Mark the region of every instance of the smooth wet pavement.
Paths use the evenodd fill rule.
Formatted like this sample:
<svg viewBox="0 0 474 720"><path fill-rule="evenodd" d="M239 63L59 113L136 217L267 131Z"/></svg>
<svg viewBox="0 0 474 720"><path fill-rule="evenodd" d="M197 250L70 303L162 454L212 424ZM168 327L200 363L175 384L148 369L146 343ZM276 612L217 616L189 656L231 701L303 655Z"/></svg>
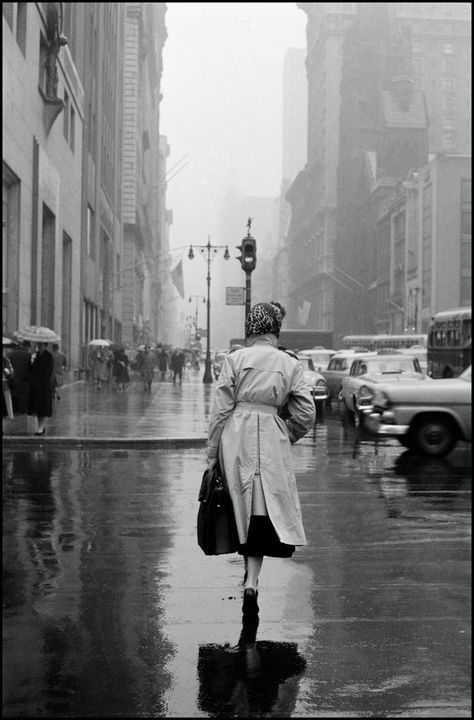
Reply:
<svg viewBox="0 0 474 720"><path fill-rule="evenodd" d="M241 628L242 562L240 556L205 557L196 542L197 494L204 465L204 449L200 447L57 447L51 442L25 447L21 440L3 445L4 639L3 712L5 717L199 717L221 716L320 717L470 717L470 557L471 485L469 448L461 447L444 460L420 459L390 441L366 440L334 410L318 421L313 431L293 448L308 544L290 560L265 559L260 580L260 622L258 628ZM197 422L205 390L190 383L182 388L192 409L194 391Z"/></svg>

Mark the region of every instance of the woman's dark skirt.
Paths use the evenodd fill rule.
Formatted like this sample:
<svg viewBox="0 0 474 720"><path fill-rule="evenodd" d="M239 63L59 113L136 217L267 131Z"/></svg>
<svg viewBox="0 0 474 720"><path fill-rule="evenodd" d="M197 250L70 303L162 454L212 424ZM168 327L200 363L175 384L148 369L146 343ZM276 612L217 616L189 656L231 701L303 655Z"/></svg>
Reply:
<svg viewBox="0 0 474 720"><path fill-rule="evenodd" d="M252 515L250 521L246 544L239 545L238 553L242 555L253 556L291 557L295 551L295 546L283 543L279 540L271 520L268 516Z"/></svg>

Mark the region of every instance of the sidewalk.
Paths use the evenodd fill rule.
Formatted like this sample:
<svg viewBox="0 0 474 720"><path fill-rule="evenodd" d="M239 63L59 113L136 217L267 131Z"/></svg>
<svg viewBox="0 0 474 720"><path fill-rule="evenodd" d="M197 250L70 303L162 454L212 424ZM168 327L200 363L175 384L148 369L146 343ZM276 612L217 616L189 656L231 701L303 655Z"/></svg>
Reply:
<svg viewBox="0 0 474 720"><path fill-rule="evenodd" d="M183 383L174 385L171 381L161 382L155 378L150 392L144 392L142 382L135 378L123 393L105 386L98 392L89 381L79 380L61 387L61 400L54 403L53 417L47 419L46 436L37 437L33 434L36 429L34 418L23 415L4 421L3 443L13 444L89 444L102 443L123 445L127 443L152 445L161 444L205 446L208 419L214 384L203 384L202 379L203 371L195 375L191 369L183 373Z"/></svg>

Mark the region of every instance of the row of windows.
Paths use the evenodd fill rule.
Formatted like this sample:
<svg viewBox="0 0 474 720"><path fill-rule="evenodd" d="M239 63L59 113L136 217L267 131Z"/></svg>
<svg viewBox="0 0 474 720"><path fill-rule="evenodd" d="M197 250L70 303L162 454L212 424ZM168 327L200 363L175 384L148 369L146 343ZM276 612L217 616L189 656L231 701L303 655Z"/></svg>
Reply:
<svg viewBox="0 0 474 720"><path fill-rule="evenodd" d="M454 57L443 57L442 70L444 74L451 76L456 74L456 61ZM423 56L417 55L412 56L412 62L413 72L417 74L422 74L424 69L424 60ZM443 89L449 90L454 89L454 78L445 78L443 81Z"/></svg>
<svg viewBox="0 0 474 720"><path fill-rule="evenodd" d="M412 51L415 53L423 53L424 49L423 39L412 39ZM454 47L452 42L442 42L442 50L443 54L449 55L454 53Z"/></svg>

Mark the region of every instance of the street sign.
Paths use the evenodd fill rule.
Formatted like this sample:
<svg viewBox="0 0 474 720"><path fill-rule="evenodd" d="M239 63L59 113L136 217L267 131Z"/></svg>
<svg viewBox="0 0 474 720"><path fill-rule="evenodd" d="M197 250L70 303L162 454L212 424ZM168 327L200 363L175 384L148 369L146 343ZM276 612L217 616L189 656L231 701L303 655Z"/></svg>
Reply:
<svg viewBox="0 0 474 720"><path fill-rule="evenodd" d="M245 287L226 287L226 305L245 305Z"/></svg>

